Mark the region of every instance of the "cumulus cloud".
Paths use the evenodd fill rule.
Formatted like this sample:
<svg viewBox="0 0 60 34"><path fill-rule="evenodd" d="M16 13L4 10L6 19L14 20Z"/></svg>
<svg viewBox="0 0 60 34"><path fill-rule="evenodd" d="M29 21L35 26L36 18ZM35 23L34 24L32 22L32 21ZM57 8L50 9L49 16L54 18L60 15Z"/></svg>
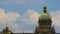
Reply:
<svg viewBox="0 0 60 34"><path fill-rule="evenodd" d="M4 9L0 8L0 24L1 28L0 29L4 29L2 28L7 24L12 28L17 28L18 27L16 23L12 23L15 21L19 18L20 18L20 14L12 12L8 12L6 13Z"/></svg>
<svg viewBox="0 0 60 34"><path fill-rule="evenodd" d="M57 12L53 12L51 13L53 22L54 25L60 26L59 24L60 24L59 22L60 18L59 14L60 16L60 11L55 11Z"/></svg>
<svg viewBox="0 0 60 34"><path fill-rule="evenodd" d="M56 12L51 12L52 18L52 22L55 27L57 33L60 33L60 11L54 11Z"/></svg>
<svg viewBox="0 0 60 34"><path fill-rule="evenodd" d="M27 30L17 30L13 33L33 33L33 31Z"/></svg>
<svg viewBox="0 0 60 34"><path fill-rule="evenodd" d="M0 24L2 24L2 25L0 25L2 28L0 28L0 29L3 29L7 23L8 24L8 26L14 33L16 30L18 31L21 32L21 29L19 29L21 26L23 28L27 26L33 25L33 24L38 23L36 21L38 20L38 13L36 11L28 9L25 15L22 16L16 12L8 12L6 13L5 10L0 8ZM25 32L28 32L29 33L29 32L32 32L32 30L31 31L27 30ZM19 21L18 23L16 21L18 20ZM21 25L18 25L18 23ZM21 22L20 24L19 22ZM24 29L25 30L25 29ZM20 30L20 31L19 31Z"/></svg>
<svg viewBox="0 0 60 34"><path fill-rule="evenodd" d="M24 30L24 33L33 33L33 31L28 30Z"/></svg>
<svg viewBox="0 0 60 34"><path fill-rule="evenodd" d="M37 24L37 21L38 21L38 16L40 15L35 11L34 10L31 10L29 9L27 11L25 15L27 18L28 21L31 22L31 24ZM30 24L30 23L29 24Z"/></svg>
<svg viewBox="0 0 60 34"><path fill-rule="evenodd" d="M15 21L19 18L20 18L20 15L17 13L11 12L5 13L5 11L4 10L0 8L0 23L5 23Z"/></svg>

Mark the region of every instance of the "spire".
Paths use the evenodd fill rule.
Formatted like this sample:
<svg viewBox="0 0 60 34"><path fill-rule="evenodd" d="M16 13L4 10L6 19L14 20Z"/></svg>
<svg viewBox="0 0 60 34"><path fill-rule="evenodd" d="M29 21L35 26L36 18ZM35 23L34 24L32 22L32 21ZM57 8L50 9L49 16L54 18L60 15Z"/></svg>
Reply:
<svg viewBox="0 0 60 34"><path fill-rule="evenodd" d="M45 10L42 12L47 13L46 7L46 3L43 8Z"/></svg>
<svg viewBox="0 0 60 34"><path fill-rule="evenodd" d="M8 23L6 23L6 29L10 29L8 27Z"/></svg>

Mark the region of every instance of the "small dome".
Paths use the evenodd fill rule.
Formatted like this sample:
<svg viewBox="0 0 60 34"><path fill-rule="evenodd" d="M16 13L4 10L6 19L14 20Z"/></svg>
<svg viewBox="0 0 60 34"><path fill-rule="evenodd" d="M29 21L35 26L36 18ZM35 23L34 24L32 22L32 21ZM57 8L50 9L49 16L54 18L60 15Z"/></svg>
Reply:
<svg viewBox="0 0 60 34"><path fill-rule="evenodd" d="M42 13L41 15L41 19L48 19L49 18L49 14L47 13Z"/></svg>

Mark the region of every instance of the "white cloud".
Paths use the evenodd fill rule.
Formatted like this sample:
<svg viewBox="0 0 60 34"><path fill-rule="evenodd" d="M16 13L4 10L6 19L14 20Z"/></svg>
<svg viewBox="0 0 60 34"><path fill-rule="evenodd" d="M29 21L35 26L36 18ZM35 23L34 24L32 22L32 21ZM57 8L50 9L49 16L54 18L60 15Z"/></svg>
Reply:
<svg viewBox="0 0 60 34"><path fill-rule="evenodd" d="M28 30L24 30L16 29L18 30L14 31L14 33L33 33L33 31Z"/></svg>
<svg viewBox="0 0 60 34"><path fill-rule="evenodd" d="M28 9L26 15L24 15L28 17L27 18L31 23L32 24L37 24L38 19L39 15L36 11Z"/></svg>
<svg viewBox="0 0 60 34"><path fill-rule="evenodd" d="M18 18L22 17L20 16L21 15L16 12L9 12L5 13L5 10L0 8L0 26L3 26L0 28L2 30L5 26L7 23L8 25L11 29L16 28L18 28L18 25L15 23L14 22L18 20ZM3 25L1 25L1 24L2 24Z"/></svg>
<svg viewBox="0 0 60 34"><path fill-rule="evenodd" d="M52 18L52 23L54 24L56 32L59 33L60 33L60 11L54 11L56 12L51 12Z"/></svg>
<svg viewBox="0 0 60 34"><path fill-rule="evenodd" d="M21 31L19 31L20 29L19 28L21 27L18 25L18 23L15 23L17 20L21 20L21 21L23 24L21 26L23 26L23 27L26 25L27 27L29 23L31 25L32 24L33 25L34 22L32 22L34 20L34 21L36 21L36 19L34 19L34 18L37 18L38 14L35 11L32 10L28 10L27 13L24 15L29 18L26 18L17 13L17 12L8 12L6 13L5 10L0 8L0 24L4 24L2 25L2 28L0 28L0 29L3 29L7 23L9 27L14 32L14 31L19 31L20 33ZM28 31L31 32L32 31L26 30L27 33ZM34 16L33 20L32 19L33 16ZM34 15L34 14L36 14ZM29 15L31 15L29 16ZM23 21L23 20L25 20ZM31 13L32 13L32 14ZM33 14L33 15L32 14ZM36 16L35 15L36 15ZM30 23L31 22L31 23ZM1 26L1 25L0 25Z"/></svg>
<svg viewBox="0 0 60 34"><path fill-rule="evenodd" d="M24 30L17 29L13 32L16 33L22 33L23 31Z"/></svg>
<svg viewBox="0 0 60 34"><path fill-rule="evenodd" d="M0 23L5 23L9 22L7 23L14 21L16 21L19 17L20 19L20 15L17 13L12 12L4 13L6 12L2 9L0 9Z"/></svg>
<svg viewBox="0 0 60 34"><path fill-rule="evenodd" d="M60 20L60 11L55 11L57 12L51 12L52 17L54 25L60 26L60 22L59 24Z"/></svg>
<svg viewBox="0 0 60 34"><path fill-rule="evenodd" d="M10 12L6 14L7 19L10 21L16 21L18 17L19 19L20 17L20 15L18 13Z"/></svg>
<svg viewBox="0 0 60 34"><path fill-rule="evenodd" d="M33 31L28 30L24 30L24 33L33 33Z"/></svg>

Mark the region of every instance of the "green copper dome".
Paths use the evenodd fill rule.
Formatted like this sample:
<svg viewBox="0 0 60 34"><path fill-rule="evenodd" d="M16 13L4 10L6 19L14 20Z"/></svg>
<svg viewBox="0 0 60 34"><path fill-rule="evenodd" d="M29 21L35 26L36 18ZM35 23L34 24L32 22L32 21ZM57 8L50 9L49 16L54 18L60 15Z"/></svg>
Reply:
<svg viewBox="0 0 60 34"><path fill-rule="evenodd" d="M44 19L48 19L49 17L50 16L46 13L42 13L41 18Z"/></svg>

